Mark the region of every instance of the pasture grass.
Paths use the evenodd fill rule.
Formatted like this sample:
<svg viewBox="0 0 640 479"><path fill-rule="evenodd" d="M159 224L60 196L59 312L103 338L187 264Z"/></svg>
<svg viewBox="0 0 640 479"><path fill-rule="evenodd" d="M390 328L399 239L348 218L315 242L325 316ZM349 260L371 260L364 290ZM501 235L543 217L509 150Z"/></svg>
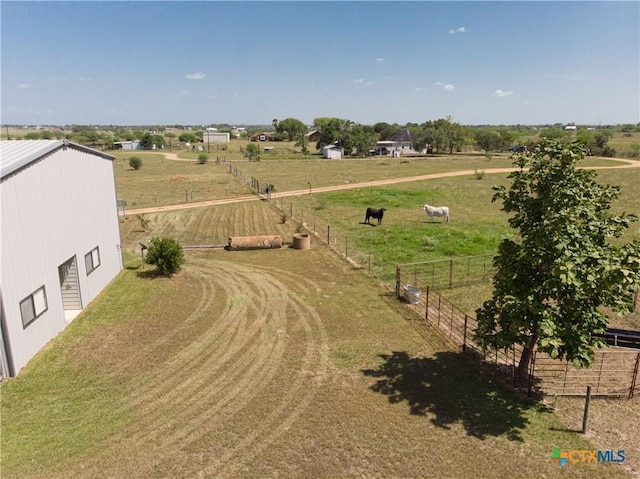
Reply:
<svg viewBox="0 0 640 479"><path fill-rule="evenodd" d="M141 267L136 257L127 255L125 271L81 315L16 377L2 384L2 476L8 478L141 477L227 477L231 478L292 477L509 477L516 459L521 477L625 477L623 467L600 465L569 465L562 469L548 459L554 449L594 449L593 443L565 427L544 405L522 398L488 375L479 374L475 364L447 347L393 297L382 294L377 286L325 248L316 245L309 251L282 250L243 252L212 251L188 252L184 271L170 278L156 277Z"/></svg>
<svg viewBox="0 0 640 479"><path fill-rule="evenodd" d="M588 437L575 433L583 401L558 399L550 405L559 413L516 395L461 355L451 350L393 297L381 291L377 282L355 270L313 238L310 251L188 251L185 270L170 278L157 277L140 262L137 241L164 234L192 244L224 243L230 235L281 234L288 239L296 229L294 220L282 225L279 212L270 202L255 202L150 215L146 232L133 217L121 223L126 268L72 324L26 366L19 376L3 383L0 390L2 477L107 477L510 477L516 466L521 477L626 477L626 467L637 467L638 443L631 427L640 417L639 402L601 404ZM339 235L352 239L352 247L375 254L377 278L390 278L396 263L493 251L499 240L512 234L498 205L490 203L491 185L505 178L486 174L483 179L457 178L297 197L294 206L305 212L306 223L328 221ZM137 173L116 168L116 175L128 179L117 187L149 202L153 184L166 184L167 176L189 173L211 185L212 198L238 186L222 165L174 162L150 155ZM551 464L552 449L616 449L624 440L631 466ZM625 170L600 172L615 185L627 180L621 205L633 210L640 185ZM452 223L429 223L419 206L427 201L452 207ZM363 225L365 207L390 205L381 226ZM286 181L290 161L274 161L272 169L292 188L306 180L296 173ZM171 194L179 198L184 183Z"/></svg>

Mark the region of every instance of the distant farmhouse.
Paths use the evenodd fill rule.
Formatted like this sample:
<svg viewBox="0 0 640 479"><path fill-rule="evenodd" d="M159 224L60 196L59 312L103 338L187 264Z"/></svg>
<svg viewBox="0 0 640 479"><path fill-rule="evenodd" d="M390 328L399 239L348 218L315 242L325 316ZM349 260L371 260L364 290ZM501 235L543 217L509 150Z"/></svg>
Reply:
<svg viewBox="0 0 640 479"><path fill-rule="evenodd" d="M0 205L1 209L0 270L0 371L2 377L15 376L40 349L66 327L122 269L121 244L115 186L113 156L64 140L25 140L21 141L0 141Z"/></svg>
<svg viewBox="0 0 640 479"><path fill-rule="evenodd" d="M277 137L275 132L259 132L261 133L256 133L250 137L250 141L254 142L261 141L276 141Z"/></svg>
<svg viewBox="0 0 640 479"><path fill-rule="evenodd" d="M393 135L387 140L377 142L377 148L379 151L386 148L393 156L399 156L403 154L415 153L414 147L415 137L408 129L404 129Z"/></svg>
<svg viewBox="0 0 640 479"><path fill-rule="evenodd" d="M307 139L307 141L312 142L319 142L322 136L321 132L317 130L313 130L305 135Z"/></svg>

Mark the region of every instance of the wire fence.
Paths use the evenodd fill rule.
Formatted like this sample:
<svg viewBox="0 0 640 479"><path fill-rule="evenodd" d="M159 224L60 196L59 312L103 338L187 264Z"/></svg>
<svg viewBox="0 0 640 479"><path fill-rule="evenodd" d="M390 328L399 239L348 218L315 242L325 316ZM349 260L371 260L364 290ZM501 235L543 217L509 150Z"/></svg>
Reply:
<svg viewBox="0 0 640 479"><path fill-rule="evenodd" d="M477 319L465 313L440 293L447 289L474 284L491 280L494 273L493 254L397 265L395 295L424 318L425 322L439 331L443 338L478 362L493 365L505 378L516 386L516 370L524 348L519 345L502 350L482 348L474 339L474 332L477 328ZM583 395L587 386L592 386L592 396L631 397L640 393L640 382L638 376L640 365L640 352L614 348L595 351L595 360L591 368L577 368L567 361L556 360L541 352L532 353L528 368L527 394L539 393L559 395ZM358 248L357 243L326 220L283 198L272 199L273 185L253 177L247 178L234 165L228 164L229 172L270 202L284 215L298 223L298 227L311 233L316 239L332 248L357 267L366 269L370 274L381 266L371 253Z"/></svg>
<svg viewBox="0 0 640 479"><path fill-rule="evenodd" d="M476 318L466 314L443 296L442 289L470 284L474 281L489 281L491 269L485 270L486 257L472 257L402 265L398 265L396 271L396 296L404 301L446 340L453 346L461 348L462 352L479 362L491 364L509 381L516 385L516 371L524 348L519 345L502 350L482 348L474 339L474 332L478 326ZM639 370L640 366L640 352L622 348L610 348L595 350L595 360L590 368L577 368L569 362L551 358L546 354L538 352L532 354L528 367L528 380L525 388L529 396L538 393L567 396L584 394L587 386L591 386L593 396L622 397L631 398L640 392ZM438 287L428 284L433 279Z"/></svg>

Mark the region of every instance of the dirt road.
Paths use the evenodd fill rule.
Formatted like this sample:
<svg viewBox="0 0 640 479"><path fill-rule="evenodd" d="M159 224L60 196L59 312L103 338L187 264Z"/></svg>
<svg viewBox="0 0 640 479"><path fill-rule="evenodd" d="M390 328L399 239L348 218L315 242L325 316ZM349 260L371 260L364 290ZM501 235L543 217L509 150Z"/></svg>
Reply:
<svg viewBox="0 0 640 479"><path fill-rule="evenodd" d="M335 191L388 185L449 177L468 176L475 174L474 170L456 171L423 175L365 182L344 184L307 189L277 192L270 195L273 199ZM132 215L171 211L209 206L261 200L260 196L254 194L244 196L199 202L144 208L130 210L126 213ZM592 167L584 168L595 170L640 168L640 161L624 159L612 159L622 163L621 165L611 166ZM516 170L516 168L494 168L484 170L485 174L509 173ZM193 161L180 159L175 153L164 153L167 159L178 161Z"/></svg>

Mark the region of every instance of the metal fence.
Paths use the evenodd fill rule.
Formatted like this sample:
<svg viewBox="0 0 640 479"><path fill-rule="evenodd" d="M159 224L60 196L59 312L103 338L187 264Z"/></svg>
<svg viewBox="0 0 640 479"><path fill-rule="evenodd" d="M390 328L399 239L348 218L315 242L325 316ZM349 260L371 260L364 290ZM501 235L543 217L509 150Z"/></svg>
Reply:
<svg viewBox="0 0 640 479"><path fill-rule="evenodd" d="M520 345L504 350L485 350L472 338L477 325L476 318L465 313L444 297L441 291L444 285L460 286L490 279L490 270L484 271L484 257L441 260L439 265L434 262L399 265L396 270L396 296L403 300L447 341L475 360L492 364L499 370L506 380L515 382L515 372L523 349ZM526 386L528 396L536 392L557 395L584 395L587 386L592 386L592 395L631 398L640 392L640 382L638 378L640 363L640 352L621 348L595 350L595 359L591 368L576 368L570 362L554 359L543 353L538 352L532 355L528 368L529 380ZM429 284L429 278L438 278L438 288ZM445 271L438 276L433 271Z"/></svg>

